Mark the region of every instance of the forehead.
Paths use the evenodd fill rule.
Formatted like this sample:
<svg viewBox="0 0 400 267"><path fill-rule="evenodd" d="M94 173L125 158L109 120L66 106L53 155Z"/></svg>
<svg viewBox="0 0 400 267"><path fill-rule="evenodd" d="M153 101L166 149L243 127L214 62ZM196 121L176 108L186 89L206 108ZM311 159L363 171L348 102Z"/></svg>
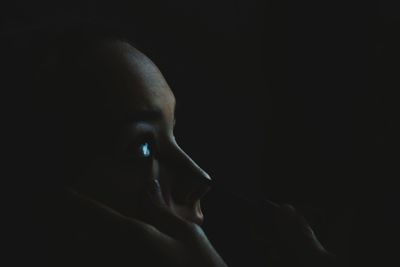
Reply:
<svg viewBox="0 0 400 267"><path fill-rule="evenodd" d="M124 112L130 112L136 110L159 110L168 118L172 118L175 106L175 98L172 92L160 71L152 61L142 53L127 43L120 41L109 41L101 44L94 50L93 55L88 62L90 66L91 73L97 81L97 84L106 92L105 99L106 104L119 111Z"/></svg>

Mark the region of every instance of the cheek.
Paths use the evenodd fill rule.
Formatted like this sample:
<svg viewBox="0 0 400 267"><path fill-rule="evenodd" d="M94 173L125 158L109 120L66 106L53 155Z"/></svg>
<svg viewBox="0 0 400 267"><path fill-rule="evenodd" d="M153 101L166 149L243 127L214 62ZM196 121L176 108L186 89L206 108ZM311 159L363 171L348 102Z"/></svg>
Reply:
<svg viewBox="0 0 400 267"><path fill-rule="evenodd" d="M155 161L147 166L140 165L130 166L117 166L104 162L99 161L91 166L86 173L85 177L78 179L77 183L75 187L78 191L89 195L95 199L109 206L119 212L127 216L135 216L139 213L142 203L143 195L146 191L146 187L150 178L154 178L158 176L158 162Z"/></svg>

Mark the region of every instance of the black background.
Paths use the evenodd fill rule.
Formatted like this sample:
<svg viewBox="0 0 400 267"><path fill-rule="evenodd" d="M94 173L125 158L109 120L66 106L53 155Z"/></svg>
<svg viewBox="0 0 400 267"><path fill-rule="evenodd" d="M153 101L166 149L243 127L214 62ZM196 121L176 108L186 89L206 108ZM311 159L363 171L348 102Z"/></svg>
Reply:
<svg viewBox="0 0 400 267"><path fill-rule="evenodd" d="M1 28L7 31L50 26L55 27L86 21L114 24L130 28L140 49L159 66L177 97L178 103L176 136L183 148L215 179L233 190L249 195L259 195L277 202L292 204L304 213L325 246L346 261L352 261L354 266L366 262L389 262L395 259L397 230L399 222L397 176L398 121L397 74L399 66L398 45L400 5L390 1L337 1L217 0L189 1L177 0L163 1L152 0L148 1L82 1L75 3L68 1L15 1L1 5ZM207 220L205 226L217 248L230 260L240 242L229 239L234 223L230 226L227 217L235 212L218 192L211 192L204 203Z"/></svg>

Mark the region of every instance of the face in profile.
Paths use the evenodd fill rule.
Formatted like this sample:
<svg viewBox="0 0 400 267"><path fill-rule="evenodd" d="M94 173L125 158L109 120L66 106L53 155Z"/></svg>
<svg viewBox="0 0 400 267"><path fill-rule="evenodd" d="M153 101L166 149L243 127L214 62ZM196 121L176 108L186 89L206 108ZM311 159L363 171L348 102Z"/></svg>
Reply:
<svg viewBox="0 0 400 267"><path fill-rule="evenodd" d="M91 86L92 95L84 105L87 109L79 109L78 116L95 120L88 136L84 129L77 135L85 136L74 154L78 157L81 150L92 150L82 163L82 171L73 180L72 187L77 190L103 202L129 216L141 216L142 199L147 183L153 179L158 179L165 202L174 213L186 220L201 224L203 217L200 206L200 198L208 191L210 178L178 145L174 135L175 117L175 97L160 71L149 58L127 43L120 41L105 41L93 48L92 55L82 58L79 63L88 71L80 74L85 82L74 83L83 91ZM91 137L97 142L93 145L84 147L92 142ZM74 112L74 102L69 106Z"/></svg>

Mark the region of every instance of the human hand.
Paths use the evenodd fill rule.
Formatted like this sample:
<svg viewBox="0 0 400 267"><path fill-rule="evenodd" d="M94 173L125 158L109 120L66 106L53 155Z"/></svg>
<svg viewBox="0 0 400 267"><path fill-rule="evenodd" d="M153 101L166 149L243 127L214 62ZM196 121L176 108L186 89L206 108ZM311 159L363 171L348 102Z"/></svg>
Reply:
<svg viewBox="0 0 400 267"><path fill-rule="evenodd" d="M257 235L257 239L261 246L265 246L268 266L303 266L314 267L312 266L325 267L338 266L336 258L333 254L329 252L321 245L314 232L304 217L290 205L279 205L269 201L264 201L261 205L262 209L268 212L270 221L266 224L264 219L256 222L253 229Z"/></svg>
<svg viewBox="0 0 400 267"><path fill-rule="evenodd" d="M101 243L102 251L106 254L98 253L93 257L98 257L97 261L104 263L108 262L114 266L163 266L226 267L225 263L215 250L199 225L185 220L174 214L166 205L162 196L160 186L156 179L148 183L148 189L143 198L143 213L140 219L127 217L104 204L87 196L78 193L71 189L67 189L75 209L79 210L79 222L85 221L78 232L84 232L89 245L97 243L93 246L98 247Z"/></svg>

